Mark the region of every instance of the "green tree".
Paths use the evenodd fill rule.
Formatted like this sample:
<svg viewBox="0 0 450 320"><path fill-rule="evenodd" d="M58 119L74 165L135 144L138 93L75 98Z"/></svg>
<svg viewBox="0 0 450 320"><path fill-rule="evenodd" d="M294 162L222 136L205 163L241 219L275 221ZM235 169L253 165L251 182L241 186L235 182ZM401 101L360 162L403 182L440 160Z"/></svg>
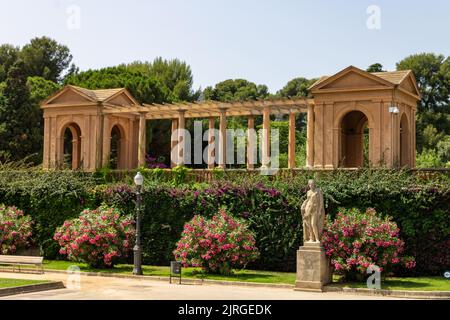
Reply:
<svg viewBox="0 0 450 320"><path fill-rule="evenodd" d="M41 77L28 77L27 82L27 86L29 90L30 94L30 101L34 104L37 109L40 109L40 104L46 99L62 87L53 81L47 80Z"/></svg>
<svg viewBox="0 0 450 320"><path fill-rule="evenodd" d="M65 70L72 73L75 67L71 64L72 56L68 47L59 43L54 40L47 37L33 38L29 44L25 45L20 52L20 57L24 63L27 76L39 76L57 83L59 81L63 78Z"/></svg>
<svg viewBox="0 0 450 320"><path fill-rule="evenodd" d="M424 149L422 152L417 155L416 162L416 166L419 168L439 168L444 166L444 165L441 161L437 152L435 149Z"/></svg>
<svg viewBox="0 0 450 320"><path fill-rule="evenodd" d="M255 100L260 99L264 99L269 96L268 87L265 85L256 85L255 83L242 79L231 79L218 83L213 87L206 87L203 93L205 100L212 100L224 102L241 101Z"/></svg>
<svg viewBox="0 0 450 320"><path fill-rule="evenodd" d="M422 141L422 148L427 149L431 149L436 147L438 142L445 137L445 133L443 132L438 132L438 131L432 124L428 124L423 130L421 133Z"/></svg>
<svg viewBox="0 0 450 320"><path fill-rule="evenodd" d="M16 61L18 57L19 52L19 48L8 44L2 44L4 45L0 45L0 83L5 81L10 68Z"/></svg>
<svg viewBox="0 0 450 320"><path fill-rule="evenodd" d="M291 80L280 90L277 92L277 96L282 97L307 97L309 96L309 92L308 88L318 80L316 79L307 79L302 77L298 77Z"/></svg>
<svg viewBox="0 0 450 320"><path fill-rule="evenodd" d="M448 167L449 165L450 167L450 135L448 135L438 142L436 147L437 153L438 156L441 162Z"/></svg>
<svg viewBox="0 0 450 320"><path fill-rule="evenodd" d="M157 79L165 88L165 89L170 95L169 100L176 101L193 101L197 100L200 94L200 90L194 91L193 88L193 75L190 67L186 62L178 60L179 59L168 60L158 57L152 62L143 62L137 61L127 65L123 65L128 69L134 71L139 71L148 76Z"/></svg>
<svg viewBox="0 0 450 320"><path fill-rule="evenodd" d="M206 100L211 100L223 102L248 101L253 100L264 99L269 97L268 87L265 85L259 85L244 79L228 79L215 85L214 87L210 86L205 88L203 92L203 98ZM247 128L247 117L231 117L228 121L228 128L239 129L243 129ZM256 117L256 126L262 121L260 117Z"/></svg>
<svg viewBox="0 0 450 320"><path fill-rule="evenodd" d="M383 70L383 65L379 63L375 63L371 65L365 70L368 72L385 72L385 70Z"/></svg>
<svg viewBox="0 0 450 320"><path fill-rule="evenodd" d="M158 58L151 62L136 62L126 65L122 65L96 70L90 70L83 72L74 73L65 79L65 84L70 84L92 89L114 88L123 87L127 88L139 103L168 103L182 101L195 101L200 94L192 89L193 81L192 73L190 68L187 64L176 59L168 61ZM147 136L148 148L154 156L162 156L166 159L169 159L170 149L170 121L165 120L149 122L147 128Z"/></svg>
<svg viewBox="0 0 450 320"><path fill-rule="evenodd" d="M116 67L110 67L97 70L90 70L73 74L69 76L65 79L64 84L69 84L79 86L90 89L101 89L125 87L140 103L160 103L170 101L170 93L156 78L146 74L139 70L133 70L124 66L120 66Z"/></svg>
<svg viewBox="0 0 450 320"><path fill-rule="evenodd" d="M413 71L417 81L422 97L418 107L417 120L417 147L419 152L431 147L436 148L436 141L446 135L450 135L450 62L450 58L432 53L422 53L409 56L397 63L397 70L405 70L409 69Z"/></svg>
<svg viewBox="0 0 450 320"><path fill-rule="evenodd" d="M409 56L397 63L397 70L412 70L415 76L422 95L422 99L419 106L420 111L449 112L450 69L450 62L449 57L445 58L444 55L437 55L433 53L423 53Z"/></svg>
<svg viewBox="0 0 450 320"><path fill-rule="evenodd" d="M40 128L41 117L39 112L30 101L30 94L27 85L27 81L26 66L22 60L17 60L15 64L10 68L3 91L3 98L0 102L0 159L3 160L7 159L16 160L22 159L31 154L41 149L40 141L41 135Z"/></svg>

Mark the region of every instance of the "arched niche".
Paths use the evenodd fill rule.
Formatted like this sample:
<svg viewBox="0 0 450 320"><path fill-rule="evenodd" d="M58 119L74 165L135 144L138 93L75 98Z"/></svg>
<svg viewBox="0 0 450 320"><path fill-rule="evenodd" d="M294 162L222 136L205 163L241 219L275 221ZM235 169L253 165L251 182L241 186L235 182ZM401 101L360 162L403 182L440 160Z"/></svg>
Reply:
<svg viewBox="0 0 450 320"><path fill-rule="evenodd" d="M120 124L116 124L112 126L110 136L110 144L109 167L112 169L125 169L126 167L127 152L126 145L126 136L125 131Z"/></svg>
<svg viewBox="0 0 450 320"><path fill-rule="evenodd" d="M370 165L369 164L370 156L369 147L370 149L370 130L368 124L368 117L362 111L354 110L345 114L340 121L339 130L339 166L346 168L358 168Z"/></svg>
<svg viewBox="0 0 450 320"><path fill-rule="evenodd" d="M61 143L60 150L61 153L58 157L60 162L60 166L74 170L79 170L82 166L81 130L79 125L74 122L72 122L63 126L60 135L60 139Z"/></svg>

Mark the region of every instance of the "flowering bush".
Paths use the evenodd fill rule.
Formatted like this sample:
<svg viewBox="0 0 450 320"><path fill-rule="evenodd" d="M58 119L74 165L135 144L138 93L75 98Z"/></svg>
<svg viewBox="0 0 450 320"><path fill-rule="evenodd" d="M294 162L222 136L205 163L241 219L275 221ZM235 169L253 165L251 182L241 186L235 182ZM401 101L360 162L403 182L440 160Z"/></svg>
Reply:
<svg viewBox="0 0 450 320"><path fill-rule="evenodd" d="M29 244L28 240L32 233L32 224L31 217L25 216L23 212L15 207L7 207L4 205L0 205L0 254L14 254L18 248L24 247Z"/></svg>
<svg viewBox="0 0 450 320"><path fill-rule="evenodd" d="M365 274L369 265L375 265L380 267L380 271L387 270L393 266L402 264L408 268L415 268L415 262L413 258L400 256L404 250L404 243L399 237L399 229L396 223L392 221L390 217L381 218L374 209L370 208L363 212L357 209L341 210L338 213L333 223L329 218L326 223L323 234L323 242L327 256L331 257L331 262L334 270L348 278L356 278L358 274Z"/></svg>
<svg viewBox="0 0 450 320"><path fill-rule="evenodd" d="M104 198L106 203L112 207L121 208L129 204L132 204L136 197L135 190L127 184L119 184L115 185L109 186L104 190Z"/></svg>
<svg viewBox="0 0 450 320"><path fill-rule="evenodd" d="M85 209L78 218L71 220L65 221L61 227L57 229L54 238L61 245L60 254L67 255L70 260L85 262L94 267L112 266L117 258L124 256L130 251L134 233L133 220L128 217L121 217L119 211L113 207L102 206L94 210Z"/></svg>
<svg viewBox="0 0 450 320"><path fill-rule="evenodd" d="M159 168L164 169L169 167L164 163L165 159L163 156L158 157L154 157L148 154L146 156L146 162L147 168L152 169Z"/></svg>
<svg viewBox="0 0 450 320"><path fill-rule="evenodd" d="M240 266L244 266L249 262L255 260L258 256L258 251L255 245L254 233L249 230L247 225L244 220L238 219L229 215L223 210L219 210L219 213L215 215L209 220L197 215L190 222L185 224L181 239L177 242L177 247L174 253L176 259L182 262L184 266L202 267L207 272L226 274L230 274L233 268Z"/></svg>

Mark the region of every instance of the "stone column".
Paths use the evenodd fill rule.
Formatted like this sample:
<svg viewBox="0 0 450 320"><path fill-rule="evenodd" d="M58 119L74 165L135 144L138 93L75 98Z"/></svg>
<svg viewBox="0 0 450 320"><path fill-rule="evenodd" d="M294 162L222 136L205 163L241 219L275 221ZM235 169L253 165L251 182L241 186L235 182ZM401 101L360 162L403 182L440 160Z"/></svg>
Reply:
<svg viewBox="0 0 450 320"><path fill-rule="evenodd" d="M95 151L96 149L95 156L95 168L93 169L98 169L102 167L102 156L103 140L103 136L104 116L101 110L102 106L98 106L98 113L96 119L96 140Z"/></svg>
<svg viewBox="0 0 450 320"><path fill-rule="evenodd" d="M185 163L185 158L184 160L185 154L185 112L184 110L180 110L178 116L178 165L183 166Z"/></svg>
<svg viewBox="0 0 450 320"><path fill-rule="evenodd" d="M76 170L79 169L80 164L79 163L80 150L79 149L80 143L79 139L78 134L75 133L77 135L73 137L72 144L72 170ZM73 130L72 135L74 135L74 132L76 130Z"/></svg>
<svg viewBox="0 0 450 320"><path fill-rule="evenodd" d="M138 167L143 167L145 166L146 146L146 117L145 113L140 113L139 118L139 125L138 146Z"/></svg>
<svg viewBox="0 0 450 320"><path fill-rule="evenodd" d="M314 129L314 137L311 148L313 148L314 168L320 169L324 167L324 103L314 104L314 120L313 122L314 126L313 131Z"/></svg>
<svg viewBox="0 0 450 320"><path fill-rule="evenodd" d="M208 120L209 127L208 142L208 169L214 169L215 165L215 137L214 132L215 134L215 118L211 116Z"/></svg>
<svg viewBox="0 0 450 320"><path fill-rule="evenodd" d="M393 168L398 167L400 158L399 157L399 123L398 125L399 119L398 114L392 113L391 114L391 163L390 167ZM394 101L393 105L397 105Z"/></svg>
<svg viewBox="0 0 450 320"><path fill-rule="evenodd" d="M226 109L220 109L220 120L219 133L220 131L219 138L219 159L218 163L219 163L218 167L222 169L225 169L226 165L226 147L227 143L226 138L226 132L227 122L226 113Z"/></svg>
<svg viewBox="0 0 450 320"><path fill-rule="evenodd" d="M308 104L307 121L307 159L306 164L307 168L313 168L314 166L314 126L315 128L314 106L310 104Z"/></svg>
<svg viewBox="0 0 450 320"><path fill-rule="evenodd" d="M262 142L262 168L268 168L270 163L270 108L269 106L265 106L263 112L263 121Z"/></svg>
<svg viewBox="0 0 450 320"><path fill-rule="evenodd" d="M324 114L323 119L323 133L324 163L324 167L328 169L334 169L333 158L333 150L335 146L333 127L334 123L333 122L334 116L333 112L334 106L334 102L328 102L324 105L323 110Z"/></svg>
<svg viewBox="0 0 450 320"><path fill-rule="evenodd" d="M127 170L134 169L133 166L133 143L132 145L134 128L133 129L134 123L132 119L128 119L128 127L126 136L127 154L127 161L126 168Z"/></svg>
<svg viewBox="0 0 450 320"><path fill-rule="evenodd" d="M248 117L248 121L247 142L247 169L249 170L253 170L256 158L255 160L255 149L257 148L256 143L256 136L254 128L255 120L254 116L253 115Z"/></svg>
<svg viewBox="0 0 450 320"><path fill-rule="evenodd" d="M289 116L289 130L288 161L288 168L291 169L295 168L295 157L296 137L296 122L295 124L296 117L295 113L290 113Z"/></svg>
<svg viewBox="0 0 450 320"><path fill-rule="evenodd" d="M59 139L59 134L62 134L57 132L57 124L58 124L56 115L49 118L50 127L49 130L50 131L49 146L49 168L54 169L56 169L58 164L58 160L59 154L58 156L60 137Z"/></svg>
<svg viewBox="0 0 450 320"><path fill-rule="evenodd" d="M414 168L416 167L416 112L413 108L411 114L411 123L412 121L410 128L411 128L410 132L411 136L411 167Z"/></svg>
<svg viewBox="0 0 450 320"><path fill-rule="evenodd" d="M111 133L109 130L109 116L105 116L104 118L103 137L103 148L102 152L103 154L102 159L102 163L104 167L108 166L110 158L111 137Z"/></svg>
<svg viewBox="0 0 450 320"><path fill-rule="evenodd" d="M50 167L50 119L48 116L44 115L44 139L43 148L44 146L43 155L43 168L45 169L49 169Z"/></svg>
<svg viewBox="0 0 450 320"><path fill-rule="evenodd" d="M176 140L172 140L174 137L174 133L178 128L178 119L172 119L171 130L171 166L172 168L176 167L178 161L177 156L178 152L177 152L173 149L176 148L178 143L178 138L174 139Z"/></svg>

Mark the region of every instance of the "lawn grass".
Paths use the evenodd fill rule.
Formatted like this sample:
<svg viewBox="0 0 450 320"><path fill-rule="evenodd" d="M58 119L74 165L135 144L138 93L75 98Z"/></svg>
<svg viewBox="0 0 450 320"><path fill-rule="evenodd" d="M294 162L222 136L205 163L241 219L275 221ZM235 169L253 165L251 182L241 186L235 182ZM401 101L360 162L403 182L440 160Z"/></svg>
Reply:
<svg viewBox="0 0 450 320"><path fill-rule="evenodd" d="M47 283L50 281L36 280L32 280L14 279L4 278L0 278L0 289L3 288L19 287L20 286L31 285L36 284Z"/></svg>
<svg viewBox="0 0 450 320"><path fill-rule="evenodd" d="M217 280L236 281L260 283L270 283L295 285L296 273L247 270L235 270L233 274L229 276L206 274L202 272L200 268L182 268L182 277L192 279L202 279ZM450 291L450 280L443 277L422 277L400 278L391 277L382 280L381 289L396 290L421 291ZM44 263L44 269L49 270L66 270L71 266L78 266L82 272L98 272L123 274L132 275L133 265L125 264L119 264L109 269L96 269L91 267L84 263L80 263L65 261L46 260ZM151 266L143 265L143 275L167 277L171 274L168 266ZM338 276L334 276L331 286L357 288L367 288L365 281L363 282L341 283Z"/></svg>
<svg viewBox="0 0 450 320"><path fill-rule="evenodd" d="M403 278L393 277L389 277L381 281L381 289L390 290L417 291L450 291L450 279L447 279L443 277L407 277ZM341 287L358 288L367 288L366 282L353 282L347 283L333 282L331 286Z"/></svg>
<svg viewBox="0 0 450 320"><path fill-rule="evenodd" d="M200 268L182 268L182 277L193 279L208 279L217 280L238 281L263 283L295 284L296 273L263 271L245 270L234 270L233 274L229 276L213 275L203 273ZM79 266L81 272L99 272L125 274L132 274L133 265L120 264L116 265L111 269L96 269L91 267L84 263L77 263L65 261L44 261L44 269L64 270L73 265ZM151 276L159 276L168 277L170 274L170 270L168 266L147 266L145 265L142 267L144 275Z"/></svg>

